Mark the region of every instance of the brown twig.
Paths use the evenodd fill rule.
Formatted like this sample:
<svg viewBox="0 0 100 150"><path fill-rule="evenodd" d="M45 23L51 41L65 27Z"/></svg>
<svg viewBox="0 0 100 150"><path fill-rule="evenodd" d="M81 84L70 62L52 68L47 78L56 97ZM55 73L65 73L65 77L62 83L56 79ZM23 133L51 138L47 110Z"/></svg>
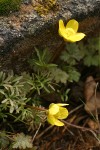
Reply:
<svg viewBox="0 0 100 150"><path fill-rule="evenodd" d="M47 109L39 107L27 105L24 105L27 107L33 109L42 111L46 111Z"/></svg>
<svg viewBox="0 0 100 150"><path fill-rule="evenodd" d="M79 126L68 122L64 120L61 121L63 122L67 125L71 126L75 128L81 129L85 131L86 129L86 131L90 131L92 129L88 128ZM93 130L94 132L99 133L99 131L97 130Z"/></svg>
<svg viewBox="0 0 100 150"><path fill-rule="evenodd" d="M46 132L52 128L54 127L52 125L47 128L41 133L35 138L38 139L43 136Z"/></svg>
<svg viewBox="0 0 100 150"><path fill-rule="evenodd" d="M76 128L86 131L88 131L92 133L99 143L100 145L100 138L99 140L95 132L99 133L100 135L99 131L95 130L91 130L90 128L83 127L73 124L70 123L66 121L62 120L63 124L64 122L65 124L73 127Z"/></svg>
<svg viewBox="0 0 100 150"><path fill-rule="evenodd" d="M69 112L69 115L73 113L82 107L83 107L83 104L81 104L81 105L77 107Z"/></svg>

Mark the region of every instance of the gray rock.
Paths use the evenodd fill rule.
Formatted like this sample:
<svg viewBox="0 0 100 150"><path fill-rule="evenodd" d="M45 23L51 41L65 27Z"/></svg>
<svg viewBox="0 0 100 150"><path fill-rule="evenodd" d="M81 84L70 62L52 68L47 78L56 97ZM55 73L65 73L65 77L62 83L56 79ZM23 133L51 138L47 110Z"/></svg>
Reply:
<svg viewBox="0 0 100 150"><path fill-rule="evenodd" d="M100 24L100 0L58 0L57 5L58 6L57 10L50 10L46 15L42 16L37 13L34 9L34 7L29 4L28 3L30 1L25 1L23 2L27 2L27 5L22 4L21 9L20 11L9 15L8 17L1 16L0 19L0 60L1 58L0 66L0 70L7 70L12 69L16 72L21 72L19 71L27 70L27 62L26 60L31 56L34 51L34 47L43 48L48 47L48 49L52 50L53 53L56 53L58 49L61 45L63 40L59 37L58 32L58 22L61 17L66 23L69 19L73 18L80 22L80 28L81 32L83 32L89 35L92 31L97 31L98 28L99 30Z"/></svg>

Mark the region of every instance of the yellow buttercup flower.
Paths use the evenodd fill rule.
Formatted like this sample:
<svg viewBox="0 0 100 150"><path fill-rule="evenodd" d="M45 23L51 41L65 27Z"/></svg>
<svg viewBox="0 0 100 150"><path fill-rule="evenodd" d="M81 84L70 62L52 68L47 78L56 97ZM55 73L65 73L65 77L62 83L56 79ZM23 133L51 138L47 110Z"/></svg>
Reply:
<svg viewBox="0 0 100 150"><path fill-rule="evenodd" d="M79 24L76 20L72 19L73 20L70 20L67 24L65 28L63 20L59 20L59 35L64 38L65 41L74 42L79 41L85 37L85 34L84 33L80 33L76 32L78 31Z"/></svg>
<svg viewBox="0 0 100 150"><path fill-rule="evenodd" d="M68 114L68 110L62 106L65 106L69 104L62 104L60 103L56 104L52 103L51 105L50 103L49 110L47 112L48 116L47 114L47 120L51 125L62 126L65 124L58 119L63 119L67 118Z"/></svg>

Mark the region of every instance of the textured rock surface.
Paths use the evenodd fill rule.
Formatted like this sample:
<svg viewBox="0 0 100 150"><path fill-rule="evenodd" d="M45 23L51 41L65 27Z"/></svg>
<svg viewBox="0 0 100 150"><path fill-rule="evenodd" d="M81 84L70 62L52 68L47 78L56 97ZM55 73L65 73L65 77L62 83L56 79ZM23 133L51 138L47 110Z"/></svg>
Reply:
<svg viewBox="0 0 100 150"><path fill-rule="evenodd" d="M31 55L34 50L34 46L41 47L47 47L55 53L61 45L62 44L62 40L58 35L58 20L61 18L66 21L67 21L72 18L77 19L80 23L80 30L88 35L93 31L95 36L95 32L99 29L100 25L100 0L83 0L85 1L79 0L63 0L65 1L59 0L57 2L57 9L51 10L45 15L41 16L35 11L33 6L31 4L30 5L28 0L25 1L26 4L22 4L21 7L20 11L9 15L8 17L6 16L1 16L0 19L0 60L1 58L0 66L0 70L5 70L14 69L15 72L19 72L20 70L24 70L24 69L26 65L26 59Z"/></svg>

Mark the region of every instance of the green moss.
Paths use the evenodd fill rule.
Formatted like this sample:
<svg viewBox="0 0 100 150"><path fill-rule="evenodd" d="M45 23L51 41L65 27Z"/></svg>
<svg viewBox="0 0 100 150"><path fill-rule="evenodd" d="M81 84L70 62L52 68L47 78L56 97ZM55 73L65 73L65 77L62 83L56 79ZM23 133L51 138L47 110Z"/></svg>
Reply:
<svg viewBox="0 0 100 150"><path fill-rule="evenodd" d="M21 0L0 0L0 15L8 14L9 13L15 11L17 11L20 7Z"/></svg>

